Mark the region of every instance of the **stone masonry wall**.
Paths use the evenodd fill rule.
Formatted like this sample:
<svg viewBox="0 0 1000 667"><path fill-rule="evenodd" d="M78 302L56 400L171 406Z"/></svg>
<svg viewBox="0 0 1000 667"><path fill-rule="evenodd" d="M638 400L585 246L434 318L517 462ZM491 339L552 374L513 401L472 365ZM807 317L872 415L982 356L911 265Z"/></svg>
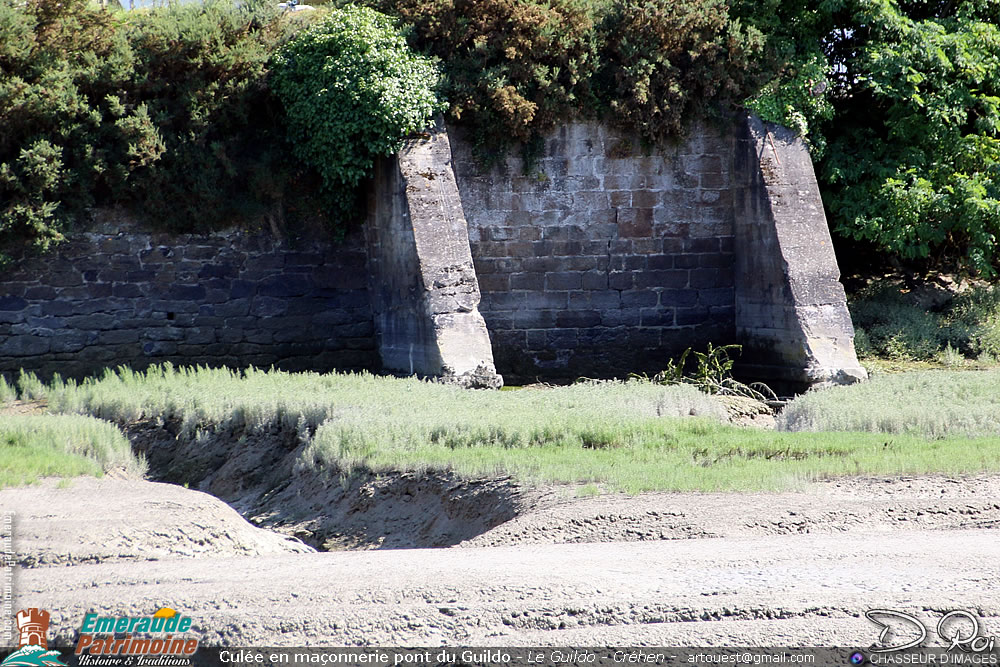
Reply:
<svg viewBox="0 0 1000 667"><path fill-rule="evenodd" d="M689 346L735 341L734 290L733 201L730 184L735 135L726 128L697 127L684 142L646 155L635 138L625 137L595 123L575 123L561 127L546 137L543 155L527 175L519 158L510 157L498 168L484 174L474 162L469 141L453 140L452 151L482 297L480 308L490 330L498 371L511 383L536 377L604 375L661 370L668 358Z"/></svg>
<svg viewBox="0 0 1000 667"><path fill-rule="evenodd" d="M266 234L227 233L174 236L136 232L128 221L104 220L98 233L79 234L50 255L27 261L0 278L0 371L9 377L22 367L45 375L82 376L119 363L138 368L165 361L187 364L276 367L291 370L379 367L366 281L366 253L359 234L339 244L314 241L291 245Z"/></svg>
<svg viewBox="0 0 1000 667"><path fill-rule="evenodd" d="M685 348L741 342L746 375L796 388L864 379L853 349L853 333L812 166L805 146L790 132L746 117L719 124L697 123L681 142L644 151L638 140L593 123L570 123L547 135L540 157L527 171L516 156L485 173L473 158L471 144L459 131L438 125L381 164L372 188L368 229L339 244L320 240L286 243L267 234L230 233L179 236L143 233L135 223L104 212L92 233L80 234L49 255L26 262L0 276L0 372L10 376L20 368L77 377L123 363L138 368L157 362L318 370L374 368L451 378L477 386L516 384L547 378L622 376L632 372L656 373Z"/></svg>

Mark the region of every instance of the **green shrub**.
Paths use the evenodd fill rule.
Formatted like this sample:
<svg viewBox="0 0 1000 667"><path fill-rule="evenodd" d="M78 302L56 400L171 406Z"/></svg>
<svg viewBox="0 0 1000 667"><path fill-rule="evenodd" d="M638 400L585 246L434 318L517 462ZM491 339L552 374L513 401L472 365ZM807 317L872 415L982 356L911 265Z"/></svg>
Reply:
<svg viewBox="0 0 1000 667"><path fill-rule="evenodd" d="M669 360L667 367L653 377L652 382L667 385L689 384L708 394L714 394L730 396L741 396L761 401L777 398L773 391L764 383L753 383L749 385L732 378L732 369L735 362L730 356L731 352L742 353L742 345L732 344L715 347L709 342L705 353L688 348L676 359ZM693 368L687 363L692 351L694 356Z"/></svg>
<svg viewBox="0 0 1000 667"><path fill-rule="evenodd" d="M67 228L91 206L121 204L137 210L159 227L181 231L204 230L267 214L281 214L289 184L299 171L289 160L280 120L280 110L266 86L266 65L275 47L289 36L294 24L260 2L242 3L240 8L222 0L125 13L106 12L85 0L66 0L61 2L0 0L0 183L0 256L17 256L25 249L43 250L62 239Z"/></svg>
<svg viewBox="0 0 1000 667"><path fill-rule="evenodd" d="M597 62L592 3L584 0L370 0L368 2L414 26L413 41L416 47L442 59L445 75L443 91L450 104L450 116L471 128L478 157L487 164L495 161L515 142L533 146L544 132L593 105L590 82Z"/></svg>
<svg viewBox="0 0 1000 667"><path fill-rule="evenodd" d="M830 87L827 60L820 51L803 55L798 61L783 68L780 74L762 87L747 103L748 108L764 120L794 129L807 143L814 159L822 156L826 149L826 138L823 132L810 133L812 128L821 126L823 122L832 119L834 110L830 100L822 93Z"/></svg>
<svg viewBox="0 0 1000 667"><path fill-rule="evenodd" d="M299 34L279 50L273 60L272 86L285 107L287 131L296 157L318 170L327 189L334 194L343 193L345 206L353 201L345 196L371 173L376 156L390 155L399 149L407 134L426 128L434 113L443 109L434 92L440 75L432 61L411 51L392 19L367 7L348 6L334 11Z"/></svg>
<svg viewBox="0 0 1000 667"><path fill-rule="evenodd" d="M652 143L680 134L688 120L705 114L713 106L741 100L747 95L754 61L761 53L764 37L755 28L746 28L730 17L728 4L722 0L689 0L683 3L672 0L615 0L600 25L601 63L597 78L600 97L607 108L610 120L626 130L638 132L643 139Z"/></svg>
<svg viewBox="0 0 1000 667"><path fill-rule="evenodd" d="M869 354L861 356L880 356L898 360L932 360L938 353L946 337L944 321L940 314L930 312L913 302L896 285L877 285L861 292L853 297L849 305L854 324L862 334L856 337L855 344L865 346Z"/></svg>
<svg viewBox="0 0 1000 667"><path fill-rule="evenodd" d="M875 355L876 353L866 330L855 323L855 333L854 344L856 353L859 359L864 359Z"/></svg>
<svg viewBox="0 0 1000 667"><path fill-rule="evenodd" d="M974 288L958 295L951 308L948 334L950 343L969 355L985 354L994 357L1000 356L1000 289L996 286Z"/></svg>

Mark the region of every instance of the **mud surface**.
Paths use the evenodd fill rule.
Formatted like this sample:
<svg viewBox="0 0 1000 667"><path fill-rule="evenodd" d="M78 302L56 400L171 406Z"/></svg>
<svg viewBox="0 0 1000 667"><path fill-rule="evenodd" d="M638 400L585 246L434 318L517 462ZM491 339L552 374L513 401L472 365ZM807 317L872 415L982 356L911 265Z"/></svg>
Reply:
<svg viewBox="0 0 1000 667"><path fill-rule="evenodd" d="M212 520L213 498L186 489L143 482L76 480L69 486L48 482L33 488L0 492L0 507L20 506L14 540L23 564L15 580L15 605L53 609L53 632L59 640L70 641L84 613L94 610L111 614L148 613L166 604L189 612L207 644L240 645L719 645L870 645L875 632L862 613L875 606L912 611L932 622L943 609L971 609L984 618L984 630L1000 634L999 571L1000 477L982 476L956 480L935 477L853 480L815 484L799 492L774 494L661 494L573 499L564 488L534 492L535 509L524 507L515 518L451 549L389 549L328 553L296 553L302 546L251 527L230 512ZM91 529L65 530L83 518Z"/></svg>
<svg viewBox="0 0 1000 667"><path fill-rule="evenodd" d="M32 487L0 490L0 509L14 511L14 608L39 607L50 610L52 643L72 642L85 612L119 615L148 614L166 605L186 612L206 645L249 646L357 645L544 646L631 645L664 646L870 646L877 631L863 615L867 609L886 608L915 613L933 628L942 611L966 608L983 619L982 635L1000 635L1000 476L845 479L811 484L796 492L739 494L661 493L632 497L616 494L580 498L572 487L524 488L505 478L469 480L440 472L322 477L301 463L301 442L289 428L268 433L214 433L211 440L178 438L178 425L141 423L125 425L134 446L149 458L152 475L175 484L109 478L44 481ZM769 415L751 404L731 405L732 418L767 427Z"/></svg>
<svg viewBox="0 0 1000 667"><path fill-rule="evenodd" d="M302 464L303 447L294 427L275 426L271 431L239 432L220 430L200 439L178 436L179 425L138 422L123 426L135 449L148 460L151 478L204 491L228 503L253 524L298 539L321 551L451 546L467 540L517 516L531 506L536 495L507 478L468 480L446 472L413 472L386 474L356 473L346 476Z"/></svg>
<svg viewBox="0 0 1000 667"><path fill-rule="evenodd" d="M553 490L539 498L540 506L466 542L461 546L502 546L514 544L661 540L802 534L881 533L899 530L941 530L1000 527L1000 476L956 478L925 476L908 478L869 478L816 482L795 493L653 493L634 496L611 494L588 498L568 498L565 492Z"/></svg>
<svg viewBox="0 0 1000 667"><path fill-rule="evenodd" d="M25 568L133 561L153 561L168 558L193 558L314 552L311 548L294 539L252 526L228 505L210 495L172 485L133 480L81 477L65 481L47 480L35 486L0 490L0 509L14 512L16 541L15 564Z"/></svg>
<svg viewBox="0 0 1000 667"><path fill-rule="evenodd" d="M191 615L207 645L437 645L524 644L778 645L795 644L867 646L874 640L874 629L860 614L875 606L916 612L929 617L941 609L973 609L984 617L986 630L997 629L1000 545L990 530L959 531L903 531L878 535L794 535L659 542L541 545L490 548L394 550L232 558L174 559L138 565L123 563L23 570L16 582L16 605L52 609L56 640L69 641L87 610L110 614L149 613L166 603Z"/></svg>

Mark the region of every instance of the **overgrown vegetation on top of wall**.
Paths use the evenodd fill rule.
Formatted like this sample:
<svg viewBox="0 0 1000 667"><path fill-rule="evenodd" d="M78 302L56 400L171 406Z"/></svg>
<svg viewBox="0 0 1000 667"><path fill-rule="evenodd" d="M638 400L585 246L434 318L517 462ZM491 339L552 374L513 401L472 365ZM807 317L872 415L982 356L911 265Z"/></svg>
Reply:
<svg viewBox="0 0 1000 667"><path fill-rule="evenodd" d="M237 8L219 2L171 7L163 10L111 13L83 1L0 0L0 187L0 254L20 251L24 244L41 250L60 240L69 223L95 204L120 203L137 209L162 228L183 231L218 227L243 219L282 214L284 201L300 173L285 144L283 115L266 86L267 65L275 48L294 32L296 22L281 17L269 2L244 2Z"/></svg>
<svg viewBox="0 0 1000 667"><path fill-rule="evenodd" d="M279 49L272 61L271 85L293 122L286 124L293 154L321 174L324 187L343 214L349 213L355 199L350 195L372 170L375 157L399 151L406 135L425 129L433 113L444 110L436 91L440 74L434 62L411 51L391 18L369 8L349 6L322 18Z"/></svg>
<svg viewBox="0 0 1000 667"><path fill-rule="evenodd" d="M112 13L82 0L62 2L0 0L0 118L6 130L0 141L0 253L26 245L43 250L61 238L68 225L90 205L115 203L135 208L163 228L186 231L218 227L239 219L281 218L292 211L291 191L299 207L302 190L321 190L327 199L314 204L342 211L375 153L387 151L439 106L427 60L407 52L384 19L352 9L283 15L263 1L180 5L153 10ZM488 162L519 141L530 148L544 132L566 117L604 113L652 141L680 130L681 120L727 95L738 97L759 40L730 20L722 0L603 2L576 0L375 0L371 3L412 25L413 45L440 59L445 75L440 92L450 103L450 118L471 125L482 158ZM318 25L288 40L312 18Z"/></svg>
<svg viewBox="0 0 1000 667"><path fill-rule="evenodd" d="M481 158L488 162L519 141L531 152L544 132L571 115L601 116L653 143L678 132L686 120L713 108L745 104L768 119L798 128L814 148L832 224L842 233L909 260L960 259L965 268L990 276L996 271L1000 225L1000 4L978 0L933 3L917 0L357 0L398 18L416 50L440 58L450 119L470 125ZM279 104L268 80L273 54L313 13L278 14L270 1L214 2L127 13L102 11L82 0L0 0L0 245L48 247L86 205L115 202L137 207L166 228L198 228L267 215L277 220L302 208L301 192L321 190L319 174L302 160L317 115ZM392 61L381 48L357 53L385 77ZM345 142L362 122L343 120ZM324 192L343 200L340 180Z"/></svg>
<svg viewBox="0 0 1000 667"><path fill-rule="evenodd" d="M442 59L445 75L443 91L450 104L450 116L472 127L478 158L490 164L517 142L526 148L529 158L544 132L573 116L602 117L652 143L679 134L688 120L704 113L711 106L741 101L751 89L764 40L759 32L732 19L725 0L456 0L364 0L413 26L413 45Z"/></svg>

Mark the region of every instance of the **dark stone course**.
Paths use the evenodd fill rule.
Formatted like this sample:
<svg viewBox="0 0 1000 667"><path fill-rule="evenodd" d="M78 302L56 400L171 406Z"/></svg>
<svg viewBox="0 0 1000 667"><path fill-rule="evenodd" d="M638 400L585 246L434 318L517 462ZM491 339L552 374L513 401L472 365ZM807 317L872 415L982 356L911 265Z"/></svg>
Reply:
<svg viewBox="0 0 1000 667"><path fill-rule="evenodd" d="M21 367L47 376L57 371L65 377L81 377L121 364L140 369L166 360L180 365L200 363L215 366L276 365L300 370L375 369L378 363L366 283L366 255L359 233L338 244L322 239L296 241L300 247L292 251L272 236L228 232L201 236L172 235L125 231L112 237L86 233L71 236L56 254L23 260L7 276L0 277L0 373L11 379ZM340 338L335 345L327 341L332 335Z"/></svg>

